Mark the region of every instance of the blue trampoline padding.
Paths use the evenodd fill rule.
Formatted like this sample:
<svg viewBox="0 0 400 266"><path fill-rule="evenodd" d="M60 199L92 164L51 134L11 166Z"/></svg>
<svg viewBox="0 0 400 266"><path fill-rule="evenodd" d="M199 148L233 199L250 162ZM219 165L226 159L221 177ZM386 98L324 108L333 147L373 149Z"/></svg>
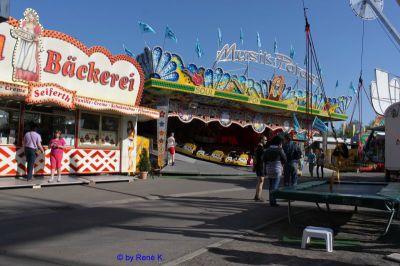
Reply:
<svg viewBox="0 0 400 266"><path fill-rule="evenodd" d="M389 198L394 200L400 202L400 183L390 183L386 186L378 193L377 194L386 198Z"/></svg>

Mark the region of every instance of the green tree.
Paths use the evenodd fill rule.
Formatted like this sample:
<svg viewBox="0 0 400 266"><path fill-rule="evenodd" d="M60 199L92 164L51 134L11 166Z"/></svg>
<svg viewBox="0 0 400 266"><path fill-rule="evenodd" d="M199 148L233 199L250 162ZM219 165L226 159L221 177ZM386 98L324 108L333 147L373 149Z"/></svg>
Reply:
<svg viewBox="0 0 400 266"><path fill-rule="evenodd" d="M143 148L141 152L138 167L140 172L149 172L151 169L151 164L149 159L148 152L146 148Z"/></svg>

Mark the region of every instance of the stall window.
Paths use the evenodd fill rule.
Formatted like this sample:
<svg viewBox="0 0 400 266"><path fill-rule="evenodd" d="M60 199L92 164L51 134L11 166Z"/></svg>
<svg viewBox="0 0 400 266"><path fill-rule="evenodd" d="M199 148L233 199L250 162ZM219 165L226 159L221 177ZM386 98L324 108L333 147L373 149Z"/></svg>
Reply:
<svg viewBox="0 0 400 266"><path fill-rule="evenodd" d="M38 126L38 133L42 136L42 144L47 145L52 138L55 130L61 130L62 136L65 140L67 146L75 146L75 112L61 109L53 107L38 107L36 106L27 108L24 118L25 127L25 131L29 130L29 124L33 122Z"/></svg>
<svg viewBox="0 0 400 266"><path fill-rule="evenodd" d="M79 141L80 145L85 145L96 146L100 144L99 139L100 132L99 131L100 119L100 115L85 113L81 113L80 126L81 127L79 133Z"/></svg>
<svg viewBox="0 0 400 266"><path fill-rule="evenodd" d="M17 145L18 135L18 130L20 114L19 109L19 103L12 104L6 103L1 102L0 104L7 107L0 108L0 145L8 144L13 145Z"/></svg>
<svg viewBox="0 0 400 266"><path fill-rule="evenodd" d="M119 143L118 138L119 134L120 118L116 117L105 115L86 113L81 113L80 126L80 131L79 136L80 146L100 147L105 148L109 147L110 148L118 147Z"/></svg>
<svg viewBox="0 0 400 266"><path fill-rule="evenodd" d="M103 145L116 146L117 146L118 139L119 119L115 117L106 116L102 116L102 125L101 140Z"/></svg>

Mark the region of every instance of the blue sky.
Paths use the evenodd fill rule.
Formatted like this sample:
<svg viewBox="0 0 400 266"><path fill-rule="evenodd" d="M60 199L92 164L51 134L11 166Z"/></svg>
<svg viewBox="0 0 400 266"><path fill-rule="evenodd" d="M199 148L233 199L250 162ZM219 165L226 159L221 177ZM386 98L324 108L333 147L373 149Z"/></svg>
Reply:
<svg viewBox="0 0 400 266"><path fill-rule="evenodd" d="M244 49L255 50L257 47L256 32L260 32L262 49L272 51L275 37L277 38L279 52L289 54L290 45L294 45L296 52L295 60L302 66L305 52L304 20L301 0L218 0L186 1L180 0L134 1L130 0L98 1L91 0L45 1L11 0L11 16L20 19L25 8L30 7L38 11L42 25L46 28L61 31L73 36L89 46L99 45L107 47L114 54L122 53L123 43L136 54L140 53L144 47L143 36L150 46L162 45L166 24L173 30L178 38L178 44L167 40L165 48L181 55L185 63L193 62L206 67L212 67L217 48L217 27L221 28L224 43L239 42L239 30L243 27L244 35ZM347 0L305 0L314 41L319 59L328 96L353 95L348 86L351 81L357 86L360 67L362 20L354 15ZM374 68L378 67L400 75L400 53L389 40L377 21L365 21L365 39L363 69L364 82L369 93L369 83L374 77ZM385 0L384 12L395 27L400 30L400 9L395 0ZM270 79L271 68L254 65L250 67L250 76L256 79ZM364 96L363 122L368 123L376 116ZM140 34L137 24L138 19L147 23L156 30L158 34ZM205 55L199 59L195 57L194 48L198 37ZM223 68L227 70L237 69L243 66L224 63ZM335 89L336 80L339 80L339 88ZM351 107L347 113L351 113Z"/></svg>

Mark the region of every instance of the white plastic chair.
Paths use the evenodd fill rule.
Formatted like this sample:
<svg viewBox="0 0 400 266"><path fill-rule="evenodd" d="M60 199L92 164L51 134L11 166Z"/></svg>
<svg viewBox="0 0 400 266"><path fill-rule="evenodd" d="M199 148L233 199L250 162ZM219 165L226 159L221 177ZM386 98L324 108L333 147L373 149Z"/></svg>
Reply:
<svg viewBox="0 0 400 266"><path fill-rule="evenodd" d="M308 226L303 231L302 241L301 248L305 249L307 244L310 244L311 238L313 238L324 239L326 243L326 248L327 252L333 252L333 230L329 228L318 227Z"/></svg>

